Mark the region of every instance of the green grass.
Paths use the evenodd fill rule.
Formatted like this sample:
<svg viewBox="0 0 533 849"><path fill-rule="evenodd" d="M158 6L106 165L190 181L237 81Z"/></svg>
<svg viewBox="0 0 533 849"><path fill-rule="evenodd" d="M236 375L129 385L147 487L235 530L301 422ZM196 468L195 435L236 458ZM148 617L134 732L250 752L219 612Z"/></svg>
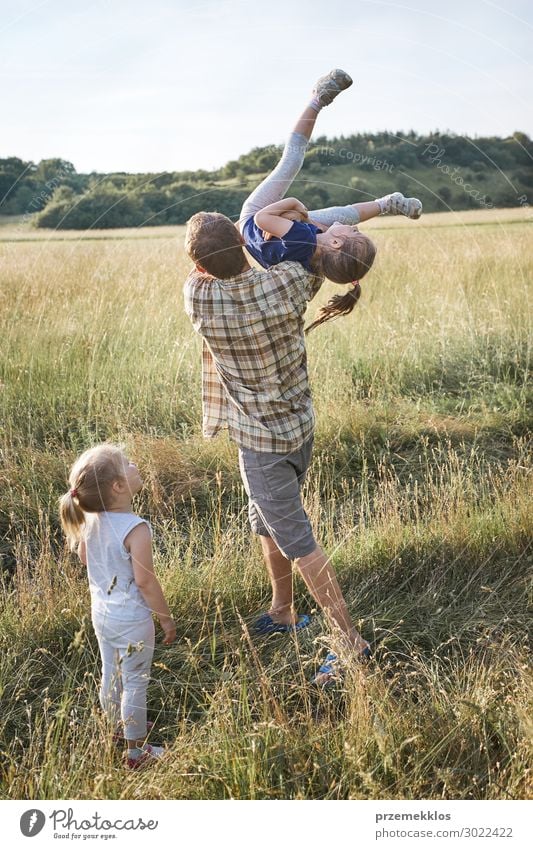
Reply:
<svg viewBox="0 0 533 849"><path fill-rule="evenodd" d="M180 228L167 229L163 238L86 240L68 235L67 241L4 242L0 246L2 264L0 378L0 552L3 570L0 622L0 793L3 798L450 798L505 799L531 796L532 684L528 645L532 575L530 312L530 225L521 211L428 216L418 223L380 220L370 225L379 253L355 313L308 336L309 367L317 414L316 449L304 499L319 538L331 554L350 607L366 638L376 642L377 661L366 672L354 667L336 692L317 694L308 682L328 640L327 627L318 613L310 630L292 638L249 639L248 624L268 603L268 583L258 544L247 529L245 497L238 472L235 447L224 437L210 443L200 437L200 344L183 312L181 287L188 269ZM70 464L79 451L104 438L126 442L147 481L137 506L155 528L156 566L178 623L178 641L170 649L157 648L148 708L169 748L168 761L140 775L125 774L97 706L99 658L90 622L86 578L80 563L65 550L55 508ZM300 609L313 608L302 582L295 578ZM335 289L329 283L310 308L309 319ZM20 238L5 226L1 238Z"/></svg>

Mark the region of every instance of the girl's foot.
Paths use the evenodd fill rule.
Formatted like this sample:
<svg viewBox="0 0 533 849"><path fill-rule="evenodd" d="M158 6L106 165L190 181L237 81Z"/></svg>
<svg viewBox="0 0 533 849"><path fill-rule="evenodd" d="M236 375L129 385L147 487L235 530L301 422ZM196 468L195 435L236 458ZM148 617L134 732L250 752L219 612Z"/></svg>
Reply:
<svg viewBox="0 0 533 849"><path fill-rule="evenodd" d="M405 198L403 194L399 192L395 192L375 200L380 206L382 215L396 215L400 214L412 219L417 219L421 216L423 208L420 200L416 198Z"/></svg>
<svg viewBox="0 0 533 849"><path fill-rule="evenodd" d="M351 86L353 82L352 78L344 71L340 69L334 69L328 74L318 80L313 90L313 99L311 103L312 106L319 109L330 104L340 92Z"/></svg>
<svg viewBox="0 0 533 849"><path fill-rule="evenodd" d="M160 746L153 746L149 744L144 744L142 748L128 748L126 764L129 769L138 769L154 763L162 757L165 753L165 749Z"/></svg>

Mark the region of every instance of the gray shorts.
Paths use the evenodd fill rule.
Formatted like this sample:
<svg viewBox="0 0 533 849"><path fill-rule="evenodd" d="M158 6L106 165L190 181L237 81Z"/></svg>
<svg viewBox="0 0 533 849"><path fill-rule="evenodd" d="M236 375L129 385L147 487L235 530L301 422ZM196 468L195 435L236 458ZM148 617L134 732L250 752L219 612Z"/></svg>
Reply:
<svg viewBox="0 0 533 849"><path fill-rule="evenodd" d="M254 451L246 448L239 448L239 465L244 486L249 498L249 519L252 530L259 535L271 537L281 552L291 561L312 553L317 546L309 519L303 507L301 496L301 491L311 459L313 440L312 436L307 442L294 452L284 454Z"/></svg>

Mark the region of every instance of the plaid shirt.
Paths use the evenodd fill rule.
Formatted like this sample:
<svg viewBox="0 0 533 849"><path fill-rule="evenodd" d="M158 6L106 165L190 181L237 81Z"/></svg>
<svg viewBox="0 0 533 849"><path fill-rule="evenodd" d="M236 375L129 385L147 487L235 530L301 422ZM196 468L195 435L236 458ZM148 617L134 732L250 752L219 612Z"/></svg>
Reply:
<svg viewBox="0 0 533 849"><path fill-rule="evenodd" d="M230 436L239 446L261 452L285 453L296 450L311 436L314 426L314 415L308 379L303 327L307 302L319 291L324 279L312 275L297 262L283 262L267 270L251 269L230 279L222 280L194 271L189 274L184 287L185 309L195 329L203 338L202 371L203 435L212 438L226 425Z"/></svg>

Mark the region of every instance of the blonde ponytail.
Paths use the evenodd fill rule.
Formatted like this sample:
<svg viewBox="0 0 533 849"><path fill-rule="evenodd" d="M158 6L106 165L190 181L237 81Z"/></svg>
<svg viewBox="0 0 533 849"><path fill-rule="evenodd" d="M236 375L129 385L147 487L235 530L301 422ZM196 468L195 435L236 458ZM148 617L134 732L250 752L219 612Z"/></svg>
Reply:
<svg viewBox="0 0 533 849"><path fill-rule="evenodd" d="M60 498L59 505L59 512L61 524L67 539L70 551L75 551L76 545L80 540L82 528L85 522L85 515L79 503L75 499L70 490Z"/></svg>
<svg viewBox="0 0 533 849"><path fill-rule="evenodd" d="M71 550L75 550L77 543L81 540L83 527L85 523L85 513L95 513L107 510L111 504L111 490L113 482L125 479L124 470L125 455L122 447L109 443L105 443L87 450L73 464L69 477L70 490L59 499L59 513L61 524Z"/></svg>

